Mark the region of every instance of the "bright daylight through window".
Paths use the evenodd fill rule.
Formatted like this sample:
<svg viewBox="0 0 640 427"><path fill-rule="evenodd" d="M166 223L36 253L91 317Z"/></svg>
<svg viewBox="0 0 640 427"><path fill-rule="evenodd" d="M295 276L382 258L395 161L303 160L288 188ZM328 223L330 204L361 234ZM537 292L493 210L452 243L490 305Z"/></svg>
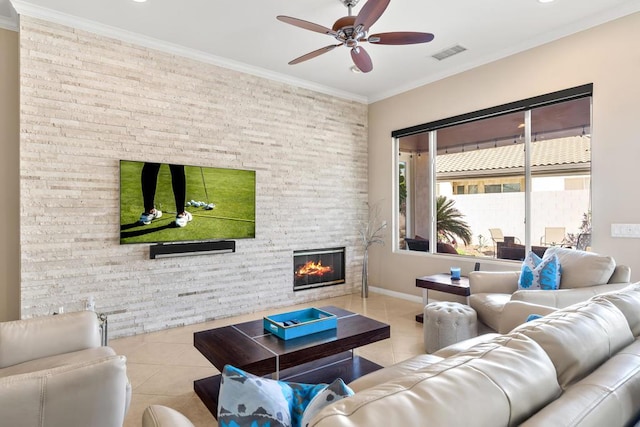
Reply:
<svg viewBox="0 0 640 427"><path fill-rule="evenodd" d="M397 195L396 248L401 249L513 260L522 260L529 249L542 255L546 247L558 245L589 249L591 233L590 189L591 143L591 84L567 90L393 132L398 160L395 172Z"/></svg>

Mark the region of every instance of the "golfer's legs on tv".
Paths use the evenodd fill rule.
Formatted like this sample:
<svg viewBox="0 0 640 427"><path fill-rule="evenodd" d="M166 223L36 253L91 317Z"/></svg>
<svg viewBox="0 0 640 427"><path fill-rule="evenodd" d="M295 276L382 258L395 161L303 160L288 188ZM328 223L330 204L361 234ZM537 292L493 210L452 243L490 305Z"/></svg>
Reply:
<svg viewBox="0 0 640 427"><path fill-rule="evenodd" d="M144 211L141 215L140 222L146 225L151 223L152 220L162 217L162 212L155 207L155 197L157 185L158 175L161 165L160 163L152 163L148 162L143 165L141 173L141 186L143 197ZM185 211L186 187L185 169L183 165L174 165L170 164L169 167L171 173L172 185L176 210L176 225L183 228L192 218L191 214Z"/></svg>

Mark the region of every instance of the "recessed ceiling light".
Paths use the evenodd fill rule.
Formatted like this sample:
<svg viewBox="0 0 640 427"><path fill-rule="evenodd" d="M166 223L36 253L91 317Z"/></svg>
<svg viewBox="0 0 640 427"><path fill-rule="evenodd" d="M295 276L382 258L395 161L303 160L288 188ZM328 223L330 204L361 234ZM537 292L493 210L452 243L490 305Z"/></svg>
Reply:
<svg viewBox="0 0 640 427"><path fill-rule="evenodd" d="M539 3L550 3L556 0L538 0Z"/></svg>
<svg viewBox="0 0 640 427"><path fill-rule="evenodd" d="M146 0L134 0L132 1L142 3L148 1Z"/></svg>
<svg viewBox="0 0 640 427"><path fill-rule="evenodd" d="M356 66L354 65L350 67L350 70L354 73L361 73L361 70Z"/></svg>

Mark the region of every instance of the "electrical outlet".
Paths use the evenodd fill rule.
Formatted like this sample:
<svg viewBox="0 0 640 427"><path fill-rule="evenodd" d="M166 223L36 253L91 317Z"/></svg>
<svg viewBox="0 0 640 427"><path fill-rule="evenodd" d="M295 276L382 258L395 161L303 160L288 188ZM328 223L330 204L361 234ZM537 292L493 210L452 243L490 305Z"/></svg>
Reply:
<svg viewBox="0 0 640 427"><path fill-rule="evenodd" d="M640 238L640 224L611 224L611 237L630 238Z"/></svg>

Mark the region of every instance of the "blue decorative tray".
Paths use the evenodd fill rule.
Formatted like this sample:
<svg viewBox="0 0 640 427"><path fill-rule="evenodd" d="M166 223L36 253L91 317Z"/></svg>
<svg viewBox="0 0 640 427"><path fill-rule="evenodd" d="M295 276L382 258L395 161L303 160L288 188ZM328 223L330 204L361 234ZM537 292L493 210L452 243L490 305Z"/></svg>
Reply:
<svg viewBox="0 0 640 427"><path fill-rule="evenodd" d="M331 313L315 308L309 308L300 310L263 317L263 326L265 330L284 340L287 340L319 332L337 328L337 316Z"/></svg>

